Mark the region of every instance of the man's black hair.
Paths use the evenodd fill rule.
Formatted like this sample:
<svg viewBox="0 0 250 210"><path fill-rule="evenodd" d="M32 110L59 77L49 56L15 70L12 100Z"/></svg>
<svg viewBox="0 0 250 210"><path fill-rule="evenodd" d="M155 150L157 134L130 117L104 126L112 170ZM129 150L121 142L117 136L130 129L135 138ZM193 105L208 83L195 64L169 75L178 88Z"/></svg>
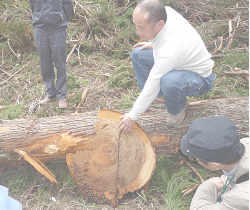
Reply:
<svg viewBox="0 0 250 210"><path fill-rule="evenodd" d="M217 162L225 165L231 165L239 162L244 155L245 153L245 146L241 143L240 142L241 147L238 154L237 154L233 156L227 160L225 161L223 161ZM208 164L208 162L200 159L199 160L206 165Z"/></svg>

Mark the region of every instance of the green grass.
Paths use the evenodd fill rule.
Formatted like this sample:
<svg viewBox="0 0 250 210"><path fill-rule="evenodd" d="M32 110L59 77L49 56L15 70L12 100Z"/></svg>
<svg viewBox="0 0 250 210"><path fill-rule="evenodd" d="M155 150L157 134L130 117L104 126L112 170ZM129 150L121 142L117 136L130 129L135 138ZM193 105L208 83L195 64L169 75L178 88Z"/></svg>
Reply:
<svg viewBox="0 0 250 210"><path fill-rule="evenodd" d="M164 207L164 209L178 210L179 209L189 209L190 202L194 193L194 192L184 197L181 191L185 189L190 188L196 184L201 182L198 177L185 163L182 166L174 165L180 161L180 158L168 155L162 155L157 157L157 162L155 171L149 185L148 192L145 197L149 200L153 200L156 202L161 203ZM219 176L220 172L211 172L207 170L203 167L198 164L193 164L193 165L203 178L205 180L211 177L215 176Z"/></svg>
<svg viewBox="0 0 250 210"><path fill-rule="evenodd" d="M82 110L87 111L102 109L129 109L140 93L130 60L131 47L136 43L131 38L139 38L131 19L135 3L123 14L118 14L125 8L116 6L116 1L94 0L92 4L85 4L87 1L80 0L79 4L89 11L92 17L86 17L86 12L78 5L67 29L67 54L71 53L74 43L69 40L80 40L80 53L76 49L71 55L67 64L67 73L68 103L71 107L80 102L83 90L87 85L90 89L88 97ZM16 119L21 116L30 117L47 117L74 113L75 109L65 110L59 110L56 102L46 106L36 106L32 113L28 114L31 105L46 94L46 89L40 73L40 64L34 43L31 11L27 0L0 1L0 11L4 14L0 18L0 33L0 82L5 81L27 62L29 66L0 87L0 119ZM225 56L219 59L214 59L215 63L213 70L217 76L213 89L203 96L189 97L189 100L196 101L220 97L243 96L249 96L249 82L241 76L233 76L225 75L224 71L240 71L249 69L249 54L247 49L249 45L248 28L244 25L249 23L248 5L247 1L227 0L213 0L205 2L192 1L162 0L165 4L173 7L183 14L197 30L201 36L210 53L215 53L215 44L219 45L221 36L224 37L223 47L219 53ZM159 206L165 209L188 209L194 192L184 198L181 191L192 186L200 181L196 174L184 163L181 167L174 164L179 161L179 157L165 156L158 156L155 171L149 185L148 192L138 191L124 196L121 203L120 209L130 209L130 205L122 204L129 201L134 208L143 209L160 209ZM48 203L51 196L62 196L62 200L72 204L80 204L82 208L97 208L98 204L86 200L79 191L70 175L65 162L47 164L60 184L53 184L41 175L31 166L27 165L27 176L23 166L8 168L0 171L0 184L10 188L10 193L12 197L26 195L29 189L36 183L32 196L38 196L33 202L40 202L44 204L43 209L50 208L51 203ZM227 13L240 14L239 26L237 21L233 21L233 29L236 29L231 49L227 51L228 37L228 22L225 18ZM213 173L196 164L192 164L204 179L221 174ZM21 55L18 60L7 44L8 38L13 50ZM109 94L113 89L117 92L116 96ZM199 15L198 21L193 21L195 15ZM110 36L105 35L102 29ZM124 5L129 2L124 0ZM239 8L235 8L237 3Z"/></svg>
<svg viewBox="0 0 250 210"><path fill-rule="evenodd" d="M71 55L67 64L67 78L68 98L72 106L79 103L79 98L74 95L80 95L87 84L95 92L101 86L107 91L114 88L121 88L119 97L114 98L115 106L111 107L105 106L106 102L102 101L97 102L92 106L113 109L122 109L131 107L135 97L140 92L137 87L137 83L130 60L130 55L132 47L135 43L131 38L138 38L132 19L133 10L136 4L134 4L121 15L122 7L118 7L113 1L96 0L93 4L88 5L87 9L92 16L85 19L86 12L80 6L76 6L75 14L71 18L67 31L67 52L68 56L76 42L71 43L69 40L80 40L79 53L76 49ZM241 76L229 76L224 74L223 71L244 70L249 70L249 54L245 48L249 45L248 30L244 24L249 18L247 9L237 9L236 4L241 8L246 8L245 3L234 0L212 1L202 4L196 1L189 1L163 0L164 3L173 7L183 14L197 30L200 34L210 53L214 53L216 42L219 46L221 36L224 37L223 47L220 53L224 55L224 58L218 59L214 59L215 65L213 70L217 77L214 83L214 88L203 96L191 97L195 101L219 97L240 96L249 96L249 88L248 81ZM5 80L19 68L29 62L28 67L18 74L3 86L0 87L0 105L6 105L15 106L15 104L21 104L22 113L35 117L40 117L51 116L56 114L60 115L59 110L51 114L42 114L39 111L39 105L35 107L32 113L29 113L30 104L45 94L45 87L40 73L39 60L34 42L33 34L32 17L28 2L24 0L18 0L11 3L7 1L0 9L3 13L8 7L8 21L0 21L5 30L0 32L0 49L4 58L1 67L8 75L0 71L0 79ZM233 21L233 28L236 29L233 42L231 46L231 50L227 51L228 37L228 21L224 21L226 14L235 10L235 14L240 12L240 21L237 27L237 21ZM8 38L15 53L20 53L21 57L18 60L9 47L7 42ZM193 15L199 14L198 21L195 22ZM11 119L18 118L15 114L7 118ZM65 111L68 113L74 112L74 109ZM83 5L86 3L82 0L78 3ZM3 110L0 110L0 114L3 119ZM196 8L201 13L198 13L192 8ZM96 84L99 82L105 83L103 85ZM86 108L81 110L89 111ZM112 75L107 77L106 74Z"/></svg>
<svg viewBox="0 0 250 210"><path fill-rule="evenodd" d="M18 118L19 118L20 115L23 115L23 110L22 106L18 104L19 105L13 105L15 106L9 105L8 105L5 107L4 108L2 112L0 112L0 119L4 119L11 120Z"/></svg>
<svg viewBox="0 0 250 210"><path fill-rule="evenodd" d="M165 155L157 156L156 168L152 177L149 183L148 192L144 193L142 189L124 196L120 202L119 209L131 209L127 205L122 204L124 203L133 202L133 210L135 206L147 209L149 205L154 209L158 209L159 207L170 210L188 209L193 195L195 191L184 197L181 191L185 189L190 188L196 184L201 182L196 174L185 163L181 166L178 164L181 159L177 156ZM57 162L55 163L46 163L47 167L54 173L59 184L52 183L38 172L34 168L28 164L27 165L26 170L24 166L19 166L15 168L7 168L0 171L0 179L1 185L8 187L10 190L10 196L18 197L19 196L24 196L28 193L30 196L37 197L34 201L39 202L48 201L53 195L57 198L69 199L72 192L74 195L74 203L79 204L86 203L87 207L95 209L98 204L94 202L88 201L84 198L78 189L68 170L65 162ZM222 172L212 172L206 169L195 162L191 163L205 180L211 177L220 176ZM34 189L29 193L30 188Z"/></svg>

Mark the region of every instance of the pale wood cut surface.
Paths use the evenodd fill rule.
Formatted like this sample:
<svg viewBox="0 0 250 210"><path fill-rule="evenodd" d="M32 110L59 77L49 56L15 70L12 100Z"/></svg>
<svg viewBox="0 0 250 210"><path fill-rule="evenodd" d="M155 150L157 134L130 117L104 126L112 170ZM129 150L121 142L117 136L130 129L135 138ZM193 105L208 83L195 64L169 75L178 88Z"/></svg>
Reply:
<svg viewBox="0 0 250 210"><path fill-rule="evenodd" d="M114 208L117 204L117 201L123 197L127 192L133 192L143 187L148 182L152 175L155 168L156 160L156 156L150 139L142 129L137 125L133 126L130 132L120 133L117 125L120 121L120 117L121 113L105 110L101 110L98 115L100 120L96 125L95 130L97 134L93 139L93 146L92 150L77 151L75 154L69 153L66 156L66 160L69 170L79 189L88 199L101 203L111 201Z"/></svg>

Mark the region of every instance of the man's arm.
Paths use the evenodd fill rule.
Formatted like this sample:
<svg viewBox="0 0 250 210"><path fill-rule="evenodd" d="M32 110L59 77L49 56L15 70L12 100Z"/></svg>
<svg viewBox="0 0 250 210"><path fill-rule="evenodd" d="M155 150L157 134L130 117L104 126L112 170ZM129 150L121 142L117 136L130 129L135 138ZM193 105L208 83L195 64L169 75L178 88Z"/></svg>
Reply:
<svg viewBox="0 0 250 210"><path fill-rule="evenodd" d="M153 43L147 42L140 42L136 44L132 47L132 51L133 50L138 47L140 47L140 50L149 49L153 49L152 44Z"/></svg>
<svg viewBox="0 0 250 210"><path fill-rule="evenodd" d="M128 113L124 115L123 114L120 118L123 120L119 123L118 127L121 133L122 132L130 131L134 124L135 124L135 120L134 120L130 118ZM148 49L152 49L152 43L148 42L140 42L136 44L132 47L132 51L133 50L138 47L140 47L140 50Z"/></svg>
<svg viewBox="0 0 250 210"><path fill-rule="evenodd" d="M221 187L218 186L215 182L208 180L207 180L199 186L193 198L191 203L190 210L233 210L237 209L246 210L249 208L249 197L248 199L249 194L248 187L242 187L242 185L236 185L230 190L224 193L221 197L222 198L221 202L217 202L220 193Z"/></svg>
<svg viewBox="0 0 250 210"><path fill-rule="evenodd" d="M70 15L71 15L73 11L73 7L72 2L71 0L63 0L63 9L65 14L67 18L68 21L70 19Z"/></svg>

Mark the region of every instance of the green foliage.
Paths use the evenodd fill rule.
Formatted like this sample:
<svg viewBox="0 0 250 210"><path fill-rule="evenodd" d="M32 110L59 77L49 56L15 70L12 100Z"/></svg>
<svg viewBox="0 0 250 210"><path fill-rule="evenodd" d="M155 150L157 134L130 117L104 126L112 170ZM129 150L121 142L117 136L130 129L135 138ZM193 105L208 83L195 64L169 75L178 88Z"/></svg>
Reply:
<svg viewBox="0 0 250 210"><path fill-rule="evenodd" d="M116 23L116 26L122 29L123 28L127 29L128 26L134 22L132 22L133 18L134 17L132 17L134 9L133 8L129 8L125 13L125 14L119 17L117 17L116 21L115 25Z"/></svg>
<svg viewBox="0 0 250 210"><path fill-rule="evenodd" d="M127 109L132 108L132 106L131 97L127 95L123 94L122 93L122 98L119 102L119 107L122 109ZM135 98L134 99L135 101Z"/></svg>
<svg viewBox="0 0 250 210"><path fill-rule="evenodd" d="M113 5L105 0L99 0L100 8L101 9L96 12L93 12L92 16L93 16L89 24L89 26L94 36L95 34L100 36L101 32L101 28L105 28L105 31L113 31L113 29L112 25L116 18L114 11L114 5Z"/></svg>
<svg viewBox="0 0 250 210"><path fill-rule="evenodd" d="M229 66L233 68L233 69L237 67L237 68L241 68L243 70L248 70L249 68L249 55L248 53L233 51L227 53L224 59L224 63Z"/></svg>
<svg viewBox="0 0 250 210"><path fill-rule="evenodd" d="M72 29L74 30L69 30L70 35L73 36L74 36L80 33L81 31L81 27L80 26L76 26Z"/></svg>
<svg viewBox="0 0 250 210"><path fill-rule="evenodd" d="M18 115L23 115L23 107L19 104L17 105L7 105L2 112L1 114L0 112L0 118L5 119L12 120L18 118Z"/></svg>
<svg viewBox="0 0 250 210"><path fill-rule="evenodd" d="M79 93L78 93L71 99L69 99L69 102L73 102L74 104L79 103L81 102L82 94L80 91ZM73 105L73 104L72 103L72 105Z"/></svg>
<svg viewBox="0 0 250 210"><path fill-rule="evenodd" d="M149 199L155 200L155 202L164 203L164 208L167 209L176 210L183 209L187 209L190 204L190 201L194 193L192 193L184 197L181 191L185 189L190 188L195 184L200 182L200 181L196 174L185 164L180 167L176 166L176 163L180 161L180 158L168 155L157 156L156 168L152 178L149 184L148 192L145 196ZM196 162L195 169L200 173L204 180L208 179L208 178L221 175L219 172L214 172L208 171L203 167Z"/></svg>
<svg viewBox="0 0 250 210"><path fill-rule="evenodd" d="M131 88L138 83L136 83L136 77L135 79L134 72L132 66L127 64L128 63L123 63L119 68L118 66L112 74L110 78L109 76L108 82L107 84L112 87L130 88Z"/></svg>
<svg viewBox="0 0 250 210"><path fill-rule="evenodd" d="M68 91L73 92L74 92L76 89L77 91L80 86L80 82L72 73L68 73L67 76L67 83L66 88L67 86Z"/></svg>
<svg viewBox="0 0 250 210"><path fill-rule="evenodd" d="M57 106L55 106L55 103L58 103L56 102L48 104L47 104L40 107L40 108L37 112L37 117L41 118L48 117L56 116L59 112L59 110Z"/></svg>
<svg viewBox="0 0 250 210"><path fill-rule="evenodd" d="M25 190L32 186L35 182L37 179L39 172L38 172L32 167L28 167L27 170L27 177L24 170L17 171L16 173L10 174L9 173L8 180L5 181L8 182L8 185L11 190L10 194L20 194L20 192ZM2 179L1 181L3 181Z"/></svg>
<svg viewBox="0 0 250 210"><path fill-rule="evenodd" d="M75 59L71 59L69 62L71 66L76 66L79 62L79 61L76 57Z"/></svg>
<svg viewBox="0 0 250 210"><path fill-rule="evenodd" d="M2 30L0 31L0 35L3 35L5 38L6 36L6 42L8 37L11 47L16 51L21 49L23 51L27 51L29 52L34 49L34 42L33 31L29 24L26 20L20 19L15 20L14 18L14 20L2 22L1 20L0 23L0 27ZM3 48L6 45L2 45Z"/></svg>
<svg viewBox="0 0 250 210"><path fill-rule="evenodd" d="M91 55L93 52L94 48L94 44L92 40L89 40L85 41L83 44L82 42L81 49L84 53L84 54L89 55Z"/></svg>
<svg viewBox="0 0 250 210"><path fill-rule="evenodd" d="M228 25L227 24L221 25L222 24L219 25L215 28L213 32L214 34L214 36L219 36L220 37L226 35L224 34L228 32Z"/></svg>
<svg viewBox="0 0 250 210"><path fill-rule="evenodd" d="M163 0L161 1L165 4L163 5L174 7L172 8L178 9L180 7L178 1L179 0Z"/></svg>

